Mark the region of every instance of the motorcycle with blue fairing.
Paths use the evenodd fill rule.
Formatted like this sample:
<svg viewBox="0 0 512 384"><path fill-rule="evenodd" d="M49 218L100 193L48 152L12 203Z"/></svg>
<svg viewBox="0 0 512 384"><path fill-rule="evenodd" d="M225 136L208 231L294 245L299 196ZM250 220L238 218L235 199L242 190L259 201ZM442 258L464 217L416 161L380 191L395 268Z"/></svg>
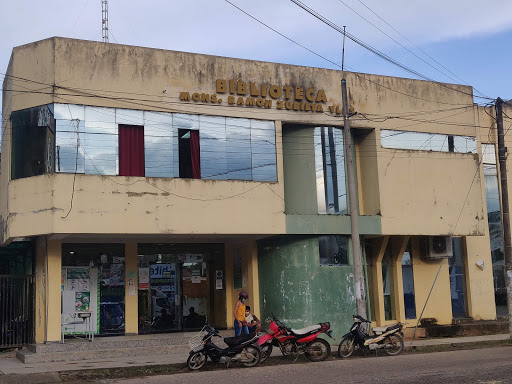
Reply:
<svg viewBox="0 0 512 384"><path fill-rule="evenodd" d="M189 341L189 345L191 349L187 362L188 369L197 370L202 368L205 364L208 358L215 363L227 363L236 362L246 367L256 366L260 361L260 348L257 342L259 336L254 333L240 335L240 336L224 338L223 342L229 346L226 348L222 348L216 345L212 340L213 337L222 337L216 329L209 325L205 325L199 334L193 337Z"/></svg>

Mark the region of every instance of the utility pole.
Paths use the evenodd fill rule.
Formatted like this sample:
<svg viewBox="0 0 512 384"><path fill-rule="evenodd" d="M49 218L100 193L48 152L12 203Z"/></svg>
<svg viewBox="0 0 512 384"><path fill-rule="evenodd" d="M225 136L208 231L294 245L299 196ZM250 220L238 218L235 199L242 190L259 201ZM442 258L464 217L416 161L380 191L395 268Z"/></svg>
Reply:
<svg viewBox="0 0 512 384"><path fill-rule="evenodd" d="M344 148L347 164L347 179L348 187L349 207L351 226L351 235L353 255L354 271L354 280L356 300L356 306L357 314L367 320L366 309L366 304L365 283L362 265L362 256L358 224L358 203L356 188L356 180L354 172L353 149L353 145L349 119L350 115L348 103L347 89L344 68L344 56L345 34L345 26L344 28L343 50L342 61L342 73L343 77L341 83L344 124Z"/></svg>
<svg viewBox="0 0 512 384"><path fill-rule="evenodd" d="M102 0L102 28L103 42L107 43L109 42L108 31L108 5L107 0Z"/></svg>
<svg viewBox="0 0 512 384"><path fill-rule="evenodd" d="M498 97L495 104L496 112L496 117L498 137L498 152L500 171L502 206L503 234L504 242L505 264L505 279L507 290L508 317L509 321L509 332L512 337L512 251L509 206L507 176L506 155L507 149L505 146L504 137L505 137L503 125L503 100Z"/></svg>

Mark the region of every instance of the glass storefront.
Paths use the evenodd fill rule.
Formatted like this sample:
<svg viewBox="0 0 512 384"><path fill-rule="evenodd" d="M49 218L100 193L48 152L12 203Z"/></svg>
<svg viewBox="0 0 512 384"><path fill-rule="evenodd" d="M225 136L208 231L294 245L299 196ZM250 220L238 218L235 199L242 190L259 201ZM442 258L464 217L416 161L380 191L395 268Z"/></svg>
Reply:
<svg viewBox="0 0 512 384"><path fill-rule="evenodd" d="M61 281L62 295L62 320L65 327L65 333L74 334L85 331L76 325L80 316L90 315L94 333L102 335L117 334L124 334L125 330L125 271L124 244L62 244L62 277Z"/></svg>
<svg viewBox="0 0 512 384"><path fill-rule="evenodd" d="M221 316L225 316L225 293L222 278L224 274L224 246L220 244L139 244L138 248L139 286L138 292L139 334L200 329L207 321L212 324L218 323L222 324Z"/></svg>
<svg viewBox="0 0 512 384"><path fill-rule="evenodd" d="M193 330L200 329L207 322L220 328L226 325L226 307L224 253L224 244L138 244L138 334ZM64 333L69 335L84 334L89 329L86 322L82 322L82 317L86 316L95 334L104 335L125 334L125 244L62 244L62 322Z"/></svg>

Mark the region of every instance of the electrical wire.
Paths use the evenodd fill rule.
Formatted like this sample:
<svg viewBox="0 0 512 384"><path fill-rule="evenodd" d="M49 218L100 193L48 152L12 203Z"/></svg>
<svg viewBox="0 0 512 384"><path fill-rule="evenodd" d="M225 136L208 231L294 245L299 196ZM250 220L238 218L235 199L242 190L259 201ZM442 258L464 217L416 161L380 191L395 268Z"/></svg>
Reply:
<svg viewBox="0 0 512 384"><path fill-rule="evenodd" d="M262 25L276 33L294 44L306 50L320 58L328 62L341 69L341 66L335 62L323 56L301 44L292 39L266 24L260 20L239 7L228 0L223 0L225 1L237 9ZM345 67L352 71L351 74L361 79L385 89L398 93L411 98L423 101L435 103L439 104L452 105L467 105L465 104L444 102L437 100L431 100L423 98L400 91L387 86L367 78L364 74L358 73L349 67L345 65Z"/></svg>
<svg viewBox="0 0 512 384"><path fill-rule="evenodd" d="M367 19L346 3L342 0L337 0L365 21L371 25L380 32L400 46L418 59L422 61L429 66L435 70L448 78L458 84L458 81L437 68L408 48L391 36L385 32L373 23Z"/></svg>
<svg viewBox="0 0 512 384"><path fill-rule="evenodd" d="M368 6L360 0L356 0L361 4L387 25L391 28L403 38L409 42L412 45L426 56L433 61L452 75L465 85L469 85L468 83L447 68L426 52L417 45L415 44L389 23L380 16ZM474 87L473 89L483 96L487 96L484 94Z"/></svg>
<svg viewBox="0 0 512 384"><path fill-rule="evenodd" d="M418 72L400 63L384 53L379 51L351 34L345 31L341 28L300 1L298 0L289 0L333 29L342 34L357 44L374 54L386 61L420 78L449 90L474 97L490 100L495 100L490 98L482 96L477 96L470 93L455 89L448 86Z"/></svg>

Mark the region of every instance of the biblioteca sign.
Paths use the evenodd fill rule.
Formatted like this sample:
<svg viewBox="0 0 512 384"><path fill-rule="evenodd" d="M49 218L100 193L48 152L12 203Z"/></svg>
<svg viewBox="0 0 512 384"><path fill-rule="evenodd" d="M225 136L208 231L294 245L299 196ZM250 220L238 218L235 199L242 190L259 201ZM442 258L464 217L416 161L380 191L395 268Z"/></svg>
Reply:
<svg viewBox="0 0 512 384"><path fill-rule="evenodd" d="M180 102L190 102L214 104L224 104L242 107L253 107L267 109L276 109L307 112L323 112L326 107L327 99L324 89L317 90L313 88L293 87L288 85L282 86L264 83L260 84L251 82L248 83L240 80L234 80L216 79L216 93L193 93L185 91L179 93ZM331 113L341 114L341 110L339 106L333 105L328 107Z"/></svg>

